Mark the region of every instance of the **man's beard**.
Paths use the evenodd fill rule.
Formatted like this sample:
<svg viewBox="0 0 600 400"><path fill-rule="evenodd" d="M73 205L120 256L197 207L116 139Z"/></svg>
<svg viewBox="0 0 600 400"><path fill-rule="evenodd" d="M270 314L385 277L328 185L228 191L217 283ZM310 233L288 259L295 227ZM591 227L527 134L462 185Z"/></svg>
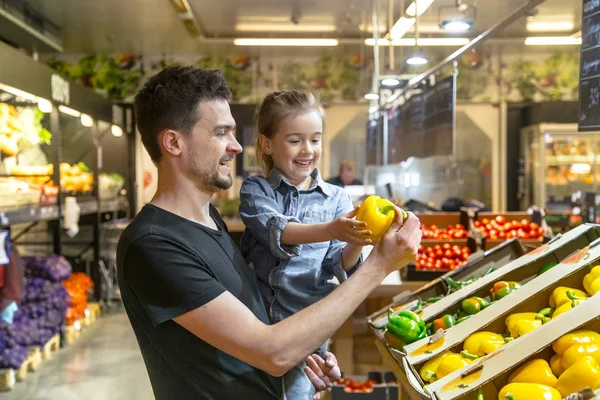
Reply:
<svg viewBox="0 0 600 400"><path fill-rule="evenodd" d="M202 186L216 191L229 189L232 185L232 178L230 173L225 177L220 176L219 173L220 163L216 170L212 173L202 169L202 161L196 156L195 151L190 153L189 166L190 164L190 170L193 175L199 177L202 182ZM223 158L219 162L232 160L230 158Z"/></svg>

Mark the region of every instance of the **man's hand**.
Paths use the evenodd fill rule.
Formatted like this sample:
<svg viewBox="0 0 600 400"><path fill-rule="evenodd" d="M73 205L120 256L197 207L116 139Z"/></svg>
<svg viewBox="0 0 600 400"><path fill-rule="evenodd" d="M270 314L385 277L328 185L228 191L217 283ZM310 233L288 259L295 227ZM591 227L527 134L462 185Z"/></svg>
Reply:
<svg viewBox="0 0 600 400"><path fill-rule="evenodd" d="M326 352L325 359L321 358L319 355L315 354L310 355L306 360L307 365L304 369L304 371L315 387L318 392L313 396L313 400L319 400L321 397L321 392L332 386L334 382L341 378L341 373L336 358L332 352Z"/></svg>
<svg viewBox="0 0 600 400"><path fill-rule="evenodd" d="M360 246L370 245L372 243L371 239L365 238L371 234L370 230L362 229L367 227L366 223L362 221L358 221L354 219L357 214L359 208L357 206L354 210L334 220L329 223L327 229L333 239L336 239L345 242Z"/></svg>
<svg viewBox="0 0 600 400"><path fill-rule="evenodd" d="M402 214L400 209L396 206L394 219L389 229L378 242L371 254L379 259L386 269L386 274L389 274L405 266L416 259L418 248L421 242L422 232L420 228L420 220L412 213L408 211L408 217L404 222L402 219Z"/></svg>

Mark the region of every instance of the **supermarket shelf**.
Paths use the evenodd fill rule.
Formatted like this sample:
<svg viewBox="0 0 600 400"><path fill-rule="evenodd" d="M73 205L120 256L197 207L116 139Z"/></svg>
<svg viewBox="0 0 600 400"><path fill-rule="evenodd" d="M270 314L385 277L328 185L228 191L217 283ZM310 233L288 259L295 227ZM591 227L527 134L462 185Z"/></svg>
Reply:
<svg viewBox="0 0 600 400"><path fill-rule="evenodd" d="M576 163L590 164L594 163L594 159L593 155L562 155L557 156L550 156L546 157L546 165L552 166L557 165L570 165ZM600 164L600 160L598 157L595 161L596 164Z"/></svg>
<svg viewBox="0 0 600 400"><path fill-rule="evenodd" d="M59 216L59 210L57 205L48 205L44 206L28 206L0 209L0 226L6 226L14 224L27 223L32 222L56 220ZM100 212L109 212L123 209L125 205L121 199L113 199L111 200L101 200L100 203L90 200L79 202L80 210L80 215L88 215Z"/></svg>

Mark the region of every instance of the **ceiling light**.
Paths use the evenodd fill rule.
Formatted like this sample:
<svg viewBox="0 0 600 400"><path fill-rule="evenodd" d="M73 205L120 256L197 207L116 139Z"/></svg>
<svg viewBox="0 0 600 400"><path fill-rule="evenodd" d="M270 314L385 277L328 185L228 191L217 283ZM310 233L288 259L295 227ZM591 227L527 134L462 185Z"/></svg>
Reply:
<svg viewBox="0 0 600 400"><path fill-rule="evenodd" d="M415 15L415 11L418 11L419 16L423 14L429 7L433 2L435 0L416 0L416 2L411 3L407 9L406 14L412 17L416 16Z"/></svg>
<svg viewBox="0 0 600 400"><path fill-rule="evenodd" d="M38 109L44 113L51 113L53 109L52 103L50 101L43 99L39 99L38 102Z"/></svg>
<svg viewBox="0 0 600 400"><path fill-rule="evenodd" d="M381 81L381 85L386 86L396 86L400 84L400 82L398 79L390 78L386 78Z"/></svg>
<svg viewBox="0 0 600 400"><path fill-rule="evenodd" d="M581 38L575 38L568 36L559 37L561 36L556 36L554 37L527 37L525 41L525 45L580 45L582 42Z"/></svg>
<svg viewBox="0 0 600 400"><path fill-rule="evenodd" d="M427 64L429 62L427 58L426 58L421 55L417 54L407 59L406 62L409 65L418 66Z"/></svg>
<svg viewBox="0 0 600 400"><path fill-rule="evenodd" d="M81 116L81 113L78 111L68 107L61 105L59 105L58 108L59 111L65 114L69 115L73 117L78 118Z"/></svg>
<svg viewBox="0 0 600 400"><path fill-rule="evenodd" d="M379 99L379 95L376 93L368 93L364 95L364 98L368 100L375 100Z"/></svg>
<svg viewBox="0 0 600 400"><path fill-rule="evenodd" d="M393 40L400 39L408 32L415 22L415 18L409 18L401 17L394 25L390 31L390 35Z"/></svg>
<svg viewBox="0 0 600 400"><path fill-rule="evenodd" d="M93 126L93 121L92 117L87 114L81 114L80 119L81 124L85 127L89 127Z"/></svg>
<svg viewBox="0 0 600 400"><path fill-rule="evenodd" d="M462 46L469 43L470 39L466 38L419 38L419 47L434 46ZM392 40L391 43L394 46L415 46L416 44L414 38L403 38L396 40ZM388 46L390 45L390 41L387 39L379 39L377 43L381 46ZM375 42L374 39L370 38L365 40L365 44L369 46L373 46Z"/></svg>
<svg viewBox="0 0 600 400"><path fill-rule="evenodd" d="M336 39L263 39L243 38L234 39L234 44L240 46L337 46L340 42Z"/></svg>
<svg viewBox="0 0 600 400"><path fill-rule="evenodd" d="M449 20L441 23L440 28L447 31L456 32L462 32L473 29L474 25L472 22L464 20Z"/></svg>
<svg viewBox="0 0 600 400"><path fill-rule="evenodd" d="M240 23L235 26L235 31L246 32L334 32L336 29L336 25L296 24L287 23L283 24L276 24L272 23L268 24L260 23Z"/></svg>
<svg viewBox="0 0 600 400"><path fill-rule="evenodd" d="M111 127L111 132L114 137L122 137L123 135L123 131L121 127L113 124Z"/></svg>
<svg viewBox="0 0 600 400"><path fill-rule="evenodd" d="M537 21L528 21L526 27L527 31L532 32L549 32L572 31L574 28L574 23L571 21L558 21L554 22L548 21Z"/></svg>

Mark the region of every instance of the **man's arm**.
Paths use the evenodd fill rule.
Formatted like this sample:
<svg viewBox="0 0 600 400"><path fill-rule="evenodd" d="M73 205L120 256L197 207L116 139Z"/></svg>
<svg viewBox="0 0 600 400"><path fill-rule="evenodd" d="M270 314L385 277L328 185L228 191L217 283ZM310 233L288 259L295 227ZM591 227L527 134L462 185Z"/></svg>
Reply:
<svg viewBox="0 0 600 400"><path fill-rule="evenodd" d="M252 312L227 291L204 305L180 316L173 318L176 322L200 338L223 351L247 363L276 376L281 376L303 360L331 336L343 323L369 294L379 285L388 274L404 266L415 258L421 236L418 220L412 213L401 228L401 217L397 217L388 232L373 250L361 268L331 294L317 303L274 325L266 325L257 319ZM397 209L396 216L402 215Z"/></svg>

